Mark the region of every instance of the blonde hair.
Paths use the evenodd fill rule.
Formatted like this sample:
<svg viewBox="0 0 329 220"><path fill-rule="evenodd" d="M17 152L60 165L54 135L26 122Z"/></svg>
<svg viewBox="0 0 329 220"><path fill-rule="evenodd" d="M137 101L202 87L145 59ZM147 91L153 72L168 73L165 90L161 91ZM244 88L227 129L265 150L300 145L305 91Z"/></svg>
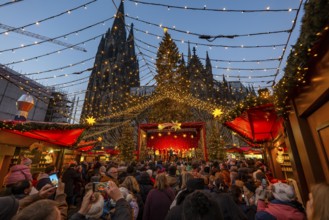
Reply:
<svg viewBox="0 0 329 220"><path fill-rule="evenodd" d="M186 187L186 185L187 181L194 178L192 174L187 172L186 172L182 174L182 182L181 189L185 189Z"/></svg>
<svg viewBox="0 0 329 220"><path fill-rule="evenodd" d="M328 207L329 201L329 184L327 183L321 183L313 186L311 190L311 193L313 197L313 207L312 220L316 220L329 219L329 211Z"/></svg>
<svg viewBox="0 0 329 220"><path fill-rule="evenodd" d="M131 176L127 176L123 182L123 183L119 186L124 187L130 191L134 193L138 193L140 192L140 188L138 183L135 177Z"/></svg>
<svg viewBox="0 0 329 220"><path fill-rule="evenodd" d="M162 174L158 174L156 177L155 188L159 190L164 190L169 187L169 186L166 175L164 174L166 173L160 173Z"/></svg>

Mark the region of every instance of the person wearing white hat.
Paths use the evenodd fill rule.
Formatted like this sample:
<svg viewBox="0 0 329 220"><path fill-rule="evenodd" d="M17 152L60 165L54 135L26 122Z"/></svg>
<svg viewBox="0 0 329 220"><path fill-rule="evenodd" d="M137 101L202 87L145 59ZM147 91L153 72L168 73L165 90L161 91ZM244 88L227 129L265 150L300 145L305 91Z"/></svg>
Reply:
<svg viewBox="0 0 329 220"><path fill-rule="evenodd" d="M266 189L263 189L261 185L256 191L257 195L258 193L257 212L255 218L257 220L270 220L274 219L287 220L305 220L306 218L304 209L300 203L296 199L295 192L293 187L287 184L279 182L274 184L269 187L274 199L270 201L267 205L264 201L266 194Z"/></svg>

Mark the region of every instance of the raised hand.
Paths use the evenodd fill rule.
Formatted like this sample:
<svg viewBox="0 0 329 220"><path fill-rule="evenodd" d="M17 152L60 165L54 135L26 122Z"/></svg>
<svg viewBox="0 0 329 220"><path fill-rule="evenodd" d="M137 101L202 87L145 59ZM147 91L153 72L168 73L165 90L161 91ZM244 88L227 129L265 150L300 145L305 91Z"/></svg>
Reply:
<svg viewBox="0 0 329 220"><path fill-rule="evenodd" d="M108 186L105 190L110 197L115 201L117 201L122 198L123 198L123 196L121 192L115 183L111 181L108 182Z"/></svg>
<svg viewBox="0 0 329 220"><path fill-rule="evenodd" d="M56 190L56 187L50 184L47 184L41 188L39 192L39 195L40 197L45 199L54 194Z"/></svg>
<svg viewBox="0 0 329 220"><path fill-rule="evenodd" d="M79 212L80 214L85 215L87 214L91 207L94 199L93 192L92 190L89 190L85 195L82 202Z"/></svg>

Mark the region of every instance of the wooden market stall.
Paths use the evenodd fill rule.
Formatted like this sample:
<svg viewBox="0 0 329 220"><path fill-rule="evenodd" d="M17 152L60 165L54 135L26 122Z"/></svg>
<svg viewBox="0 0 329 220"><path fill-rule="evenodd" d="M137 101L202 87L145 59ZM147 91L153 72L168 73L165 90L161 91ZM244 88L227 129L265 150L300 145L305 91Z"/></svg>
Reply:
<svg viewBox="0 0 329 220"><path fill-rule="evenodd" d="M59 168L64 163L76 160L76 154L72 151L72 147L77 143L79 137L86 128L85 126L77 125L72 125L61 123L32 122L28 121L0 121L0 165L1 169L0 174L0 182L2 183L4 177L11 166L20 163L20 155L32 159L32 164L31 171L34 172L41 171L47 166L52 164Z"/></svg>
<svg viewBox="0 0 329 220"><path fill-rule="evenodd" d="M306 79L308 83L300 87L297 92L291 94L287 100L287 105L291 107L287 114L287 119L285 123L286 131L285 142L290 150L288 155L284 156L294 158L292 165L292 170L298 174L299 182L305 190L303 196L306 201L307 195L311 185L320 182L325 181L329 182L329 113L328 115L329 107L329 48L329 34L327 33L317 44L313 51L314 55L310 57L309 64L305 73L307 77ZM282 141L275 143L279 146Z"/></svg>
<svg viewBox="0 0 329 220"><path fill-rule="evenodd" d="M284 76L274 88L277 110L285 119L284 125L285 129L282 134L273 144L277 147L288 148L282 156L287 171L297 177L297 182L301 190L304 203L307 201L309 191L312 184L326 181L329 182L329 73L329 4L324 1L308 1L305 5L305 12L302 24L300 36L295 45L292 53L289 55ZM286 162L289 157L290 163Z"/></svg>

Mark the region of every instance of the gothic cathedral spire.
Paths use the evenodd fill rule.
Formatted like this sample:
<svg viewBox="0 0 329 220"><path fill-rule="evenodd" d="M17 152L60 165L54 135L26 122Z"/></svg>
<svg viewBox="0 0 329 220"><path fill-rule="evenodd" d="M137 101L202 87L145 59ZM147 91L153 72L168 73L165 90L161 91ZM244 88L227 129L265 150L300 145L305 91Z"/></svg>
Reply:
<svg viewBox="0 0 329 220"><path fill-rule="evenodd" d="M188 65L191 59L192 55L191 54L190 43L188 40L188 54L187 65Z"/></svg>
<svg viewBox="0 0 329 220"><path fill-rule="evenodd" d="M127 40L123 1L121 1L111 29L109 28L106 34L100 41L96 55L93 70L90 77L83 107L81 118L82 120L88 116L99 117L103 117L109 115L111 107L116 107L113 103L124 100L130 92L131 87L140 87L139 70L139 65L136 57L134 40L133 25L132 26Z"/></svg>

